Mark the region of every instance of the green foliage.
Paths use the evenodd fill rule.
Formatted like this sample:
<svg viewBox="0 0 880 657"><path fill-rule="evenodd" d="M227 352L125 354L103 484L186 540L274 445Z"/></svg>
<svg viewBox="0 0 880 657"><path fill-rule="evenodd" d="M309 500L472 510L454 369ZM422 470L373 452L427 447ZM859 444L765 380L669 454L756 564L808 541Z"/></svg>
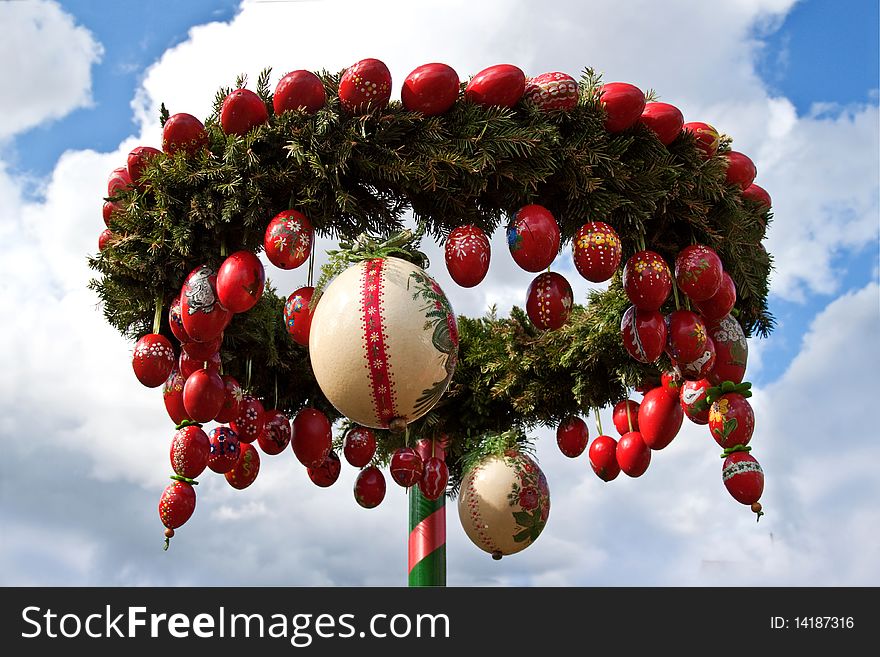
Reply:
<svg viewBox="0 0 880 657"><path fill-rule="evenodd" d="M456 226L472 223L491 233L522 205L538 202L555 214L565 242L587 221L600 220L612 225L620 235L626 260L643 242L671 263L679 249L696 242L715 248L738 287L735 314L747 333L769 334L774 322L766 307L771 259L761 244L770 216L724 181L724 158L702 160L689 133L665 147L641 124L618 136L606 133L597 92L600 76L585 68L579 104L569 112L543 113L530 107L486 108L460 101L445 115L427 118L405 110L399 102L360 117L342 113L336 92L341 74L320 73L328 96L327 105L312 116L297 110L273 114L268 69L259 74L256 90L269 106L269 122L243 136L225 135L218 124L219 110L228 88L218 92L213 113L206 122L211 147L198 157L160 155L147 166L141 188L121 192L110 226L115 236L103 253L89 259L98 276L90 283L100 296L107 321L132 340L150 331L157 298L166 310L188 273L199 264L220 265L222 254L241 249L260 251L267 222L277 213L292 206L308 216L320 234L353 243L363 234L387 236L403 231L404 211L411 209L428 237L441 241ZM518 307L508 317L459 318L460 360L450 389L437 406L410 429L411 437L451 436L449 468L457 482L467 454L478 454L493 444L488 437L527 430L622 399L627 388L657 375L657 369L634 362L625 352L619 338L619 320L628 304L617 276L605 291L591 293L587 306L576 306L567 325L556 332L538 332ZM282 319L283 299L269 286L255 309L235 317L225 333L222 367L245 384L250 361L252 390L270 405L292 414L307 403L338 417L316 385L306 350L289 340ZM378 460L385 459L406 437L381 431ZM160 332L171 336L165 312ZM161 121L169 116L163 104Z"/></svg>

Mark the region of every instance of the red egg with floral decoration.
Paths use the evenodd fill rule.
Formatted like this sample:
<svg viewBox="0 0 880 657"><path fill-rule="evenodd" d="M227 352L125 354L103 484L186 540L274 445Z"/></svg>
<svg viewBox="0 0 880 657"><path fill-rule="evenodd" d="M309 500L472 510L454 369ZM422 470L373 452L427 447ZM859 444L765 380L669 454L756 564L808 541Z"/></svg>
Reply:
<svg viewBox="0 0 880 657"><path fill-rule="evenodd" d="M706 344L702 355L695 360L684 363L677 361L673 361L680 372L682 377L687 380L698 380L706 378L714 367L717 356L713 340L707 336L706 339Z"/></svg>
<svg viewBox="0 0 880 657"><path fill-rule="evenodd" d="M451 277L458 285L468 288L476 286L485 278L489 268L491 253L490 243L485 233L479 227L472 225L466 225L455 228L451 231L444 247L446 267Z"/></svg>
<svg viewBox="0 0 880 657"><path fill-rule="evenodd" d="M710 405L708 424L710 432L718 444L723 448L729 448L739 445L747 445L751 439L755 425L755 419L753 410L750 404L742 394L731 392L720 396Z"/></svg>
<svg viewBox="0 0 880 657"><path fill-rule="evenodd" d="M618 268L622 255L622 248L620 240L617 234L611 226L603 222L597 221L584 224L578 231L573 239L572 248L573 260L578 271L586 280L597 283L609 280Z"/></svg>
<svg viewBox="0 0 880 657"><path fill-rule="evenodd" d="M736 302L736 289L734 281L727 272L723 272L721 282L716 293L709 298L701 301L694 301L693 305L695 309L707 322L717 320L719 320L730 313Z"/></svg>
<svg viewBox="0 0 880 657"><path fill-rule="evenodd" d="M173 348L170 342L164 335L152 333L142 336L135 345L132 361L132 366L138 380L146 387L154 388L163 384L169 377L175 365L175 357Z"/></svg>
<svg viewBox="0 0 880 657"><path fill-rule="evenodd" d="M389 469L392 479L399 485L403 487L410 487L416 484L421 479L424 472L424 464L423 460L412 447L402 447L394 451L390 460Z"/></svg>
<svg viewBox="0 0 880 657"><path fill-rule="evenodd" d="M240 453L235 465L232 469L224 474L227 481L232 487L240 490L250 486L256 478L260 469L260 458L259 453L255 447L251 444L240 444Z"/></svg>
<svg viewBox="0 0 880 657"><path fill-rule="evenodd" d="M533 273L542 271L548 268L558 254L561 236L558 224L551 212L541 205L532 204L523 207L517 212L507 227L507 240L509 249L514 260L522 269Z"/></svg>
<svg viewBox="0 0 880 657"><path fill-rule="evenodd" d="M284 308L284 319L287 329L293 340L302 346L308 347L314 309L309 308L315 288L310 286L304 286L293 292L286 301Z"/></svg>
<svg viewBox="0 0 880 657"><path fill-rule="evenodd" d="M405 79L401 90L401 100L405 110L419 112L426 116L433 116L445 113L453 106L458 97L460 86L458 75L452 67L442 63L429 63L420 66L413 70Z"/></svg>
<svg viewBox="0 0 880 657"><path fill-rule="evenodd" d="M760 498L763 493L764 485L764 476L762 468L756 459L747 452L739 451L728 455L722 466L722 476L724 485L733 498L744 505L754 505Z"/></svg>
<svg viewBox="0 0 880 657"><path fill-rule="evenodd" d="M257 439L258 446L268 455L276 455L281 453L288 445L291 439L292 433L290 421L286 415L276 409L272 409L264 412L264 425L263 430L259 435Z"/></svg>
<svg viewBox="0 0 880 657"><path fill-rule="evenodd" d="M512 108L517 104L524 94L526 81L525 75L521 69L513 65L507 64L498 64L486 68L473 76L466 86L464 93L464 100L487 107L497 106Z"/></svg>
<svg viewBox="0 0 880 657"><path fill-rule="evenodd" d="M264 414L265 410L262 403L257 398L250 394L245 394L240 403L238 414L229 424L230 428L236 432L240 442L249 444L256 440L264 428Z"/></svg>
<svg viewBox="0 0 880 657"><path fill-rule="evenodd" d="M685 414L693 423L700 425L704 425L708 424L709 418L709 405L707 401L707 392L711 385L707 379L701 379L697 381L688 380L684 382L681 388L680 395L680 403Z"/></svg>
<svg viewBox="0 0 880 657"><path fill-rule="evenodd" d="M210 450L207 466L215 473L224 474L232 470L238 461L241 450L241 445L236 432L227 426L219 426L211 430L208 435Z"/></svg>
<svg viewBox="0 0 880 657"><path fill-rule="evenodd" d="M185 381L195 372L201 369L205 369L219 373L221 362L221 357L219 353L215 351L209 358L192 358L187 352L182 349L178 362L178 370ZM193 343L184 343L188 345Z"/></svg>
<svg viewBox="0 0 880 657"><path fill-rule="evenodd" d="M643 92L636 86L628 83L616 82L611 82L602 85L599 90L599 101L605 112L604 126L609 133L619 133L633 126L640 118L645 108L646 100Z"/></svg>
<svg viewBox="0 0 880 657"><path fill-rule="evenodd" d="M655 450L663 449L672 441L679 431L683 422L684 413L680 405L680 396L661 386L648 391L645 395L639 407L639 431L644 442L650 449Z"/></svg>
<svg viewBox="0 0 880 657"><path fill-rule="evenodd" d="M614 405L613 409L612 420L615 427L619 434L623 435L631 431L639 431L638 420L638 416L639 404L633 400L623 400Z"/></svg>
<svg viewBox="0 0 880 657"><path fill-rule="evenodd" d="M268 122L268 111L266 105L259 95L248 89L240 88L229 93L222 102L220 116L220 124L224 133L241 136L247 134L251 129Z"/></svg>
<svg viewBox="0 0 880 657"><path fill-rule="evenodd" d="M190 419L183 404L183 391L185 380L178 370L174 369L163 387L163 400L168 414L174 424L178 424L187 419Z"/></svg>
<svg viewBox="0 0 880 657"><path fill-rule="evenodd" d="M667 340L666 351L676 363L689 363L703 357L706 349L708 334L707 327L700 316L691 311L680 309L670 313L665 319L667 330Z"/></svg>
<svg viewBox="0 0 880 657"><path fill-rule="evenodd" d="M656 134L661 143L668 146L678 137L684 124L683 116L680 110L671 104L660 102L647 102L640 118L641 122Z"/></svg>
<svg viewBox="0 0 880 657"><path fill-rule="evenodd" d="M723 154L727 161L726 177L725 179L726 183L739 186L743 191L752 185L757 173L755 165L751 159L742 153L735 151L730 151Z"/></svg>
<svg viewBox="0 0 880 657"><path fill-rule="evenodd" d="M625 434L618 440L615 454L620 470L630 477L638 477L644 474L650 464L651 458L651 451L638 431L633 431Z"/></svg>
<svg viewBox="0 0 880 657"><path fill-rule="evenodd" d="M208 135L204 125L200 120L188 113L178 113L169 117L163 127L162 150L166 153L172 155L180 151L184 152L188 157L196 156L207 148L209 141Z"/></svg>
<svg viewBox="0 0 880 657"><path fill-rule="evenodd" d="M586 448L589 440L589 433L588 428L584 420L576 416L568 416L558 427L556 432L557 444L561 452L566 456L570 458L575 458L581 455Z"/></svg>
<svg viewBox="0 0 880 657"><path fill-rule="evenodd" d="M169 529L177 529L188 521L194 512L196 504L196 495L192 485L184 481L174 480L163 492L158 507L159 516L164 526Z"/></svg>
<svg viewBox="0 0 880 657"><path fill-rule="evenodd" d="M254 306L262 296L265 283L265 273L263 265L255 254L249 251L241 250L231 254L226 258L217 271L216 286L217 296L221 304L232 313L240 313L245 312Z"/></svg>
<svg viewBox="0 0 880 657"><path fill-rule="evenodd" d="M542 330L555 330L561 327L568 321L573 305L573 294L571 286L563 276L555 272L544 272L536 277L529 286L527 294L526 311L529 318L536 327Z"/></svg>
<svg viewBox="0 0 880 657"><path fill-rule="evenodd" d="M189 425L177 430L172 439L170 450L170 460L174 473L180 476L193 479L199 476L207 466L211 450L209 438L199 425Z"/></svg>
<svg viewBox="0 0 880 657"><path fill-rule="evenodd" d="M317 409L307 407L300 410L293 420L291 444L292 449L298 460L307 467L316 467L321 465L332 447L332 439L331 424L326 415Z"/></svg>
<svg viewBox="0 0 880 657"><path fill-rule="evenodd" d="M375 454L377 446L377 441L374 433L370 428L359 426L355 426L346 433L343 446L343 453L348 463L355 467L362 468L369 464Z"/></svg>
<svg viewBox="0 0 880 657"><path fill-rule="evenodd" d="M360 472L355 482L354 489L354 495L358 504L364 508L373 508L379 505L384 498L386 491L386 485L384 476L381 471L376 466L369 466Z"/></svg>
<svg viewBox="0 0 880 657"><path fill-rule="evenodd" d="M387 66L380 60L373 58L367 58L357 62L346 69L339 82L338 92L340 103L345 111L354 114L361 114L369 111L386 107L390 99L392 82L391 74Z"/></svg>
<svg viewBox="0 0 880 657"><path fill-rule="evenodd" d="M444 460L435 456L428 459L424 462L424 468L423 473L418 482L418 486L421 493L426 499L433 501L438 499L443 496L446 490L448 482L448 469Z"/></svg>
<svg viewBox="0 0 880 657"><path fill-rule="evenodd" d="M619 474L621 470L617 460L616 452L618 444L616 440L609 436L605 435L599 435L590 446L588 453L589 461L592 469L599 478L607 482L616 478Z"/></svg>
<svg viewBox="0 0 880 657"><path fill-rule="evenodd" d="M658 310L668 298L672 288L672 277L668 266L663 258L655 252L648 250L643 250L630 257L625 265L623 273L623 284L625 293L633 305L640 310Z"/></svg>
<svg viewBox="0 0 880 657"><path fill-rule="evenodd" d="M627 351L635 360L645 363L654 363L665 350L667 334L666 324L663 315L658 311L639 310L634 306L630 306L624 314L621 320L621 337L623 344Z"/></svg>
<svg viewBox="0 0 880 657"><path fill-rule="evenodd" d="M714 127L704 122L689 122L682 125L682 130L691 133L695 139L695 145L705 160L715 155L720 144L720 135Z"/></svg>
<svg viewBox="0 0 880 657"><path fill-rule="evenodd" d="M571 75L561 72L547 72L526 80L523 97L525 102L544 112L557 110L566 111L575 107L578 103L579 93L578 83Z"/></svg>
<svg viewBox="0 0 880 657"><path fill-rule="evenodd" d="M309 219L300 212L291 209L280 212L268 224L264 237L264 249L267 257L272 264L282 269L289 270L300 266L310 257L314 236L314 229Z"/></svg>
<svg viewBox="0 0 880 657"><path fill-rule="evenodd" d="M698 244L688 246L681 250L675 260L675 278L679 288L693 301L702 301L710 298L717 292L721 284L723 276L723 266L716 252L708 246Z"/></svg>
<svg viewBox="0 0 880 657"><path fill-rule="evenodd" d="M327 455L323 462L317 467L308 467L307 473L311 481L316 485L320 487L328 487L335 483L338 479L341 471L341 463L339 458L335 451L331 450Z"/></svg>
<svg viewBox="0 0 880 657"><path fill-rule="evenodd" d="M730 314L721 319L707 323L707 328L715 346L716 354L715 365L706 377L714 386L728 380L738 384L743 381L746 369L748 357L748 344L742 328L738 321Z"/></svg>
<svg viewBox="0 0 880 657"><path fill-rule="evenodd" d="M214 269L206 265L200 265L191 272L184 282L180 297L181 305L181 321L188 336L194 341L207 342L214 339L222 333L231 319L232 313L221 305L217 296L216 285L217 275Z"/></svg>
<svg viewBox="0 0 880 657"><path fill-rule="evenodd" d="M326 104L326 93L322 81L312 72L304 70L295 70L282 77L277 84L273 97L273 107L275 114L279 115L288 110L302 110L309 114L314 114Z"/></svg>

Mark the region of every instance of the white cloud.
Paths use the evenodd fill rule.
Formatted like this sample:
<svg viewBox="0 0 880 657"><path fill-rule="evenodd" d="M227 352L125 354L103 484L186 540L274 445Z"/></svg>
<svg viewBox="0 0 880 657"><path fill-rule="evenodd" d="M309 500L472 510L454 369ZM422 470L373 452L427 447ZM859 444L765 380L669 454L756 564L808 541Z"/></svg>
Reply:
<svg viewBox="0 0 880 657"><path fill-rule="evenodd" d="M0 143L14 135L36 126L46 121L60 118L77 108L88 106L91 102L91 67L101 59L103 48L86 28L76 25L71 15L63 11L58 3L39 0L30 2L0 2L0 24L4 25L3 38L0 42L0 61L7 72L4 78L4 92L0 97L0 113L3 117L0 127Z"/></svg>

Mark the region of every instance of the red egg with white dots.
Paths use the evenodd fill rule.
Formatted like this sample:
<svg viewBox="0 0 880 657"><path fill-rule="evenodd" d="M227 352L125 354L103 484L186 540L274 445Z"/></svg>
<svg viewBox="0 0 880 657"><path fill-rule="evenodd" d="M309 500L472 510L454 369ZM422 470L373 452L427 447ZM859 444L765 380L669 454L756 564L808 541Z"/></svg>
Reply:
<svg viewBox="0 0 880 657"><path fill-rule="evenodd" d="M526 80L523 97L525 102L544 112L557 110L566 111L574 108L577 104L579 96L578 82L569 74L561 72L547 72Z"/></svg>
<svg viewBox="0 0 880 657"><path fill-rule="evenodd" d="M241 443L251 443L257 439L264 427L264 408L260 400L250 394L245 394L239 406L239 412L235 419L230 422L229 427L235 431Z"/></svg>
<svg viewBox="0 0 880 657"><path fill-rule="evenodd" d="M207 467L217 474L224 474L232 470L237 464L241 449L240 441L236 432L227 426L219 426L211 430L208 435L210 450Z"/></svg>
<svg viewBox="0 0 880 657"><path fill-rule="evenodd" d="M536 327L542 330L555 330L562 327L568 320L573 306L573 294L571 286L563 276L555 272L544 272L536 277L531 283L528 289L526 305L526 311L529 318Z"/></svg>
<svg viewBox="0 0 880 657"><path fill-rule="evenodd" d="M192 479L196 478L204 471L207 466L211 448L208 436L198 425L189 425L176 431L172 439L170 450L170 459L172 468L177 475Z"/></svg>
<svg viewBox="0 0 880 657"><path fill-rule="evenodd" d="M309 308L315 288L311 286L304 286L294 291L286 300L283 313L286 329L296 343L304 347L308 347L314 309Z"/></svg>
<svg viewBox="0 0 880 657"><path fill-rule="evenodd" d="M338 91L340 102L344 110L352 114L361 114L373 110L382 109L387 105L390 98L392 78L389 69L382 61L372 58L368 58L359 61L346 69L340 80Z"/></svg>
<svg viewBox="0 0 880 657"><path fill-rule="evenodd" d="M622 246L616 231L607 223L597 221L584 224L578 231L573 240L572 247L573 260L578 271L586 280L597 283L609 280L618 268L622 255Z"/></svg>
<svg viewBox="0 0 880 657"><path fill-rule="evenodd" d="M658 254L649 250L643 250L633 255L626 263L623 274L623 285L625 293L635 307L641 310L658 310L668 298L672 288L672 277L668 266L663 258Z"/></svg>
<svg viewBox="0 0 880 657"><path fill-rule="evenodd" d="M146 387L154 388L163 384L168 378L174 368L175 360L173 348L169 340L163 335L150 333L140 338L136 344L133 355L132 364L136 377Z"/></svg>

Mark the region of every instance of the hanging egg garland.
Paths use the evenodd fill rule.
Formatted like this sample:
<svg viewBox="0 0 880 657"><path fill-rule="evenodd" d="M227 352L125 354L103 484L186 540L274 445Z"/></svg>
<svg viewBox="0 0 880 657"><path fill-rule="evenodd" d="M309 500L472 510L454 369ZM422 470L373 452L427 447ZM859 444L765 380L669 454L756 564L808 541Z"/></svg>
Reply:
<svg viewBox="0 0 880 657"><path fill-rule="evenodd" d="M193 479L199 476L207 467L211 449L209 438L198 424L193 424L182 428L176 431L172 439L170 450L170 460L172 468L176 475L186 478Z"/></svg>
<svg viewBox="0 0 880 657"><path fill-rule="evenodd" d="M621 469L618 463L616 454L618 443L615 439L610 436L604 435L599 435L590 446L588 453L589 460L591 468L598 477L606 482L614 480L619 474Z"/></svg>

